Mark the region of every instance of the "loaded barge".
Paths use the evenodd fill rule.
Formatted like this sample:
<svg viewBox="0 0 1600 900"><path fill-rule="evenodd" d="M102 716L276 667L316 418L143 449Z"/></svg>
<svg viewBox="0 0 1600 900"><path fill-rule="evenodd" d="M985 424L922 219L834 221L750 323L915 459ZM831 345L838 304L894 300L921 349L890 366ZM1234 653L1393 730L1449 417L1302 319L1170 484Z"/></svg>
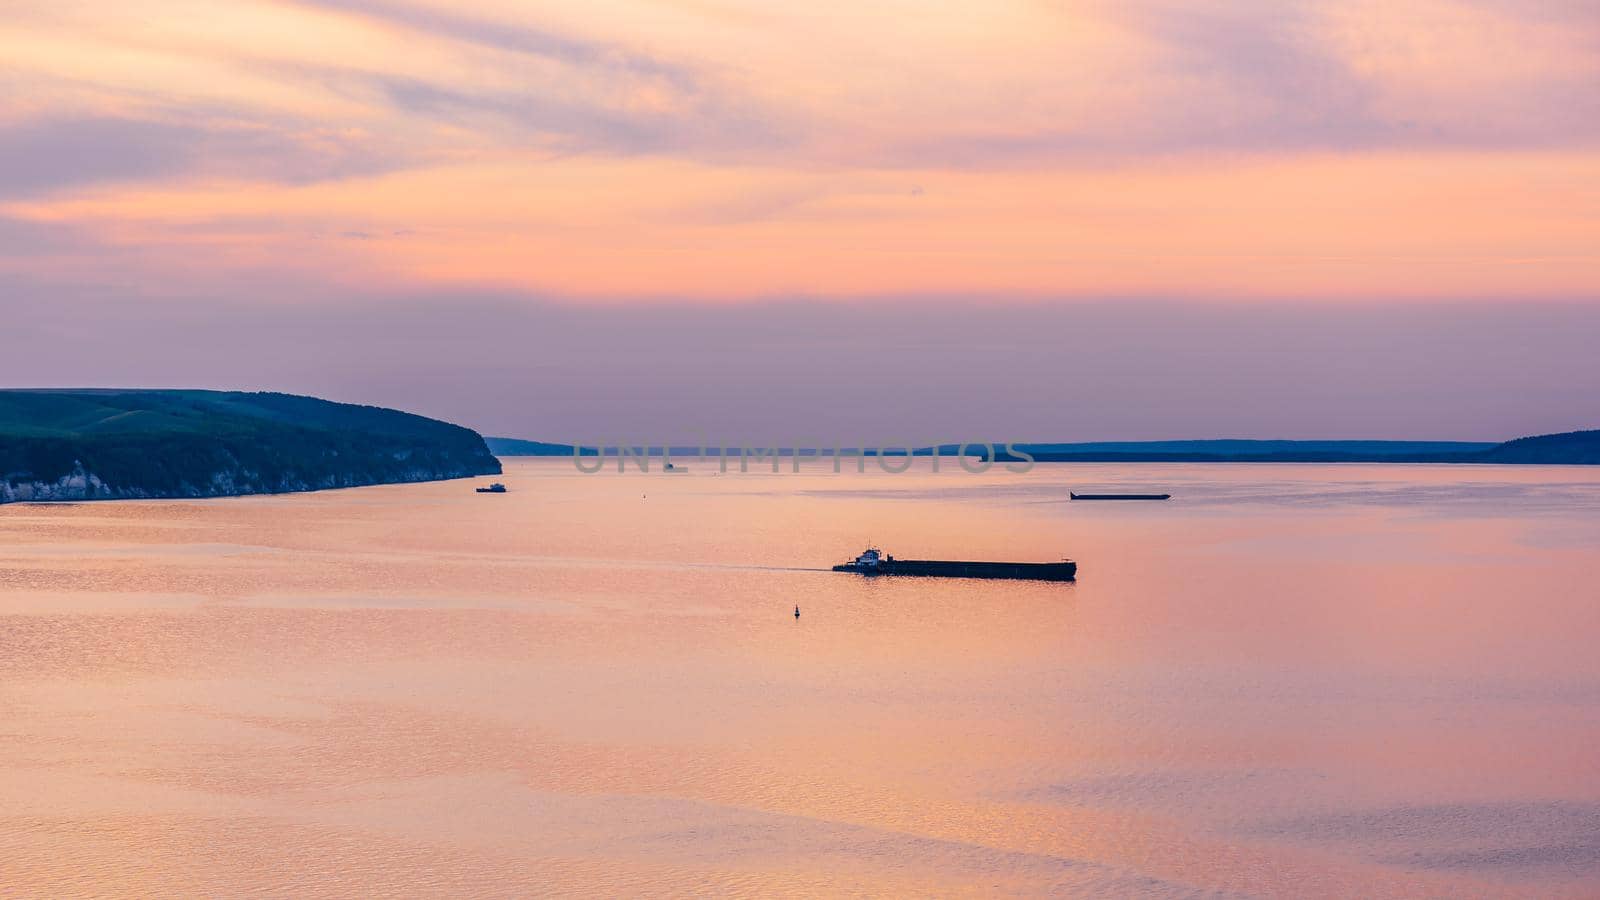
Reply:
<svg viewBox="0 0 1600 900"><path fill-rule="evenodd" d="M898 560L891 555L884 557L877 548L869 548L852 561L834 566L833 571L854 573L871 576L878 575L909 575L914 576L1071 581L1075 579L1076 563L1071 560L1043 563L919 560Z"/></svg>
<svg viewBox="0 0 1600 900"><path fill-rule="evenodd" d="M1171 495L1166 493L1156 494L1077 494L1069 491L1069 500L1166 500L1170 499Z"/></svg>

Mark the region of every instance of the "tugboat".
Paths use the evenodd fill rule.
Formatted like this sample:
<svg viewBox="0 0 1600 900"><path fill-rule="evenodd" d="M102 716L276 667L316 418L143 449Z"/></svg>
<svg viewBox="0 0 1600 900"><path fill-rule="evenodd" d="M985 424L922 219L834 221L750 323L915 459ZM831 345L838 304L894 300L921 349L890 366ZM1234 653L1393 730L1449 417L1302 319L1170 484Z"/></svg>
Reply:
<svg viewBox="0 0 1600 900"><path fill-rule="evenodd" d="M474 490L479 493L504 493L508 491L503 483L493 483L487 487L479 487Z"/></svg>
<svg viewBox="0 0 1600 900"><path fill-rule="evenodd" d="M1075 581L1076 563L1068 558L1059 562L1037 563L919 560L897 560L891 555L885 556L876 547L869 547L852 561L833 566L832 571L854 573L869 576L888 575L1065 581Z"/></svg>

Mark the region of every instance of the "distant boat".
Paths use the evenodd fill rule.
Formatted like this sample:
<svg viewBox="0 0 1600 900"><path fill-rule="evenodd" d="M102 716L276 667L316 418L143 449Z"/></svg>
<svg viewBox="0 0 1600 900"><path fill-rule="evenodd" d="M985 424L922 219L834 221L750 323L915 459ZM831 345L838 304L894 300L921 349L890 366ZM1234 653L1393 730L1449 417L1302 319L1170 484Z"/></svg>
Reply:
<svg viewBox="0 0 1600 900"><path fill-rule="evenodd" d="M1077 494L1069 491L1069 499L1074 500L1169 500L1172 496L1166 493L1156 494L1136 494L1132 493L1122 494Z"/></svg>
<svg viewBox="0 0 1600 900"><path fill-rule="evenodd" d="M508 491L503 483L493 483L487 487L479 487L474 490L479 493L504 493Z"/></svg>
<svg viewBox="0 0 1600 900"><path fill-rule="evenodd" d="M869 576L888 575L1065 581L1074 581L1077 565L1071 560L1047 563L987 562L971 561L913 560L898 560L892 556L883 556L877 548L870 547L853 560L833 567L833 571L854 573Z"/></svg>

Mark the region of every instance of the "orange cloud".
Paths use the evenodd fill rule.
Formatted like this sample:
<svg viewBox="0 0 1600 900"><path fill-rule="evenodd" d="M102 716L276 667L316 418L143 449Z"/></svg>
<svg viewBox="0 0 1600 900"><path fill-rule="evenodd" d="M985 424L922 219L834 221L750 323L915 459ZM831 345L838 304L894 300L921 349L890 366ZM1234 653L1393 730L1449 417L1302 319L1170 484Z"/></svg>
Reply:
<svg viewBox="0 0 1600 900"><path fill-rule="evenodd" d="M75 242L49 255L0 253L0 267L45 280L98 268L108 284L126 276L216 281L263 269L336 284L493 287L585 298L955 295L1022 298L1157 296L1221 298L1593 298L1600 273L1593 235L1600 232L1600 22L1579 3L1534 15L1508 0L1363 2L873 4L820 13L810 4L766 4L753 9L622 0L578 4L396 0L242 0L226 8L163 0L134 7L45 7L0 22L0 52L11 65L0 108L0 217L74 229Z"/></svg>

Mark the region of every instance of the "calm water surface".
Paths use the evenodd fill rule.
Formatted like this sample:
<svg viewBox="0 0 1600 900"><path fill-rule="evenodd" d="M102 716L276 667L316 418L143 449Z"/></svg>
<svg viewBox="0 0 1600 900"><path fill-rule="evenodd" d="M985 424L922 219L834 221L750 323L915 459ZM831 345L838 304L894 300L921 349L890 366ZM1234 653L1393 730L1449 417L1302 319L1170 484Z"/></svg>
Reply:
<svg viewBox="0 0 1600 900"><path fill-rule="evenodd" d="M1285 896L1596 896L1600 885L1600 471L1554 467L1051 465L1023 475L916 472L725 474L692 462L686 474L580 475L568 460L510 462L505 496L478 495L463 481L260 498L0 507L0 895L311 895L743 894ZM1077 584L864 578L825 571L870 540L903 557L1079 560ZM1172 490L1167 504L1066 503L1067 489Z"/></svg>

